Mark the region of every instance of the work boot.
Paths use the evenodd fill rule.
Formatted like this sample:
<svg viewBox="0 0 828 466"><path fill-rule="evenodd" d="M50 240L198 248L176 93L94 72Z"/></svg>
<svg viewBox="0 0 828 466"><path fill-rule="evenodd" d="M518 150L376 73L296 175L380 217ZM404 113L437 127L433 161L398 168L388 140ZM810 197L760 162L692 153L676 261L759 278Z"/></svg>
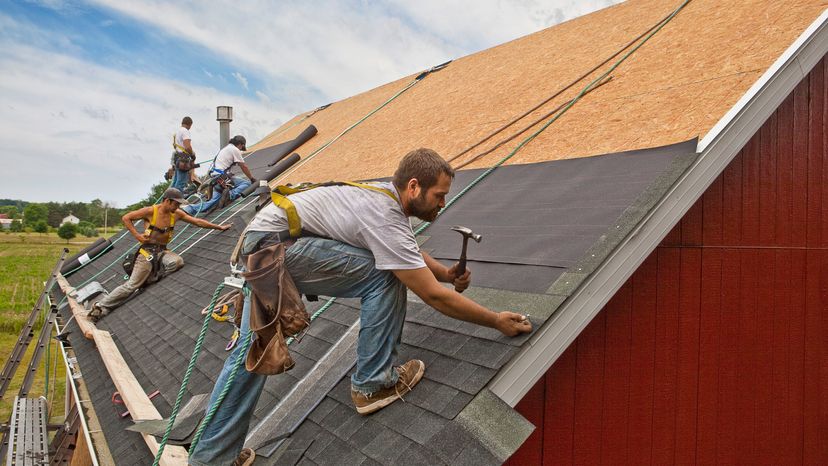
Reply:
<svg viewBox="0 0 828 466"><path fill-rule="evenodd" d="M400 366L393 368L399 373L399 378L397 382L394 386L385 388L376 392L366 395L352 388L351 393L352 400L359 414L368 414L377 411L399 399L400 399L414 387L420 380L424 374L425 366L423 362L419 360L411 360Z"/></svg>
<svg viewBox="0 0 828 466"><path fill-rule="evenodd" d="M108 314L109 310L105 308L96 303L92 307L87 316L92 322L96 323L101 320L104 316Z"/></svg>
<svg viewBox="0 0 828 466"><path fill-rule="evenodd" d="M252 465L254 461L256 456L254 450L248 448L244 448L236 459L232 464L232 466L247 466Z"/></svg>

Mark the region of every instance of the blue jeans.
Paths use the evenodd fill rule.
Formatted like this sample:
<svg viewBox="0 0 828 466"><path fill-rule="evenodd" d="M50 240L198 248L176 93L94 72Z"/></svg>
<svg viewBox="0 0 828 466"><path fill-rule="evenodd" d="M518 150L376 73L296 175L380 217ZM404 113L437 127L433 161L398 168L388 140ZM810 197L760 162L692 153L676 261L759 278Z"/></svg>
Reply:
<svg viewBox="0 0 828 466"><path fill-rule="evenodd" d="M208 201L197 204L193 204L182 207L183 210L190 215L198 215L199 213L209 211L220 200L222 192L222 188L216 184L213 189L212 197ZM232 180L234 187L230 192L230 199L237 199L245 189L251 185L250 181L246 178L234 176L233 175Z"/></svg>
<svg viewBox="0 0 828 466"><path fill-rule="evenodd" d="M190 181L190 176L189 171L185 171L174 169L173 181L170 187L178 189L183 192L184 192L186 188Z"/></svg>
<svg viewBox="0 0 828 466"><path fill-rule="evenodd" d="M397 383L398 375L393 368L401 338L406 309L406 286L389 270L376 270L372 252L329 239L306 237L296 241L286 252L285 264L299 291L305 294L361 298L360 329L358 340L356 370L351 378L352 388L365 393L372 393ZM231 464L242 448L252 415L265 381L265 376L252 374L240 368L229 392L205 431L196 449L190 457L190 464L198 465ZM237 347L226 361L211 395L211 403L222 389L241 348ZM256 246L266 247L268 243L263 232L248 232L242 248L242 254L250 253ZM245 299L240 341L249 330L249 299Z"/></svg>

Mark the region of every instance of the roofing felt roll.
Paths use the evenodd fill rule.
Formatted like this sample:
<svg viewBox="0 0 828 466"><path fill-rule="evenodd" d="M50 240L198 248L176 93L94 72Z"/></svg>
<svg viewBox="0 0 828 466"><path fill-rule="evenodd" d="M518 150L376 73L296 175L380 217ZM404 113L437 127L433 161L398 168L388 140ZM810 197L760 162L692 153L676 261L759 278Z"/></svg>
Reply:
<svg viewBox="0 0 828 466"><path fill-rule="evenodd" d="M299 161L301 157L296 152L288 157L283 159L276 165L266 170L260 179L270 181L282 173L295 163ZM242 197L245 197L254 192L258 188L258 184L253 184L242 192Z"/></svg>
<svg viewBox="0 0 828 466"><path fill-rule="evenodd" d="M275 155L275 156L268 166L273 166L277 163L317 134L318 130L314 125L310 125L294 139L280 149Z"/></svg>
<svg viewBox="0 0 828 466"><path fill-rule="evenodd" d="M77 254L67 261L66 261L61 269L61 274L65 275L81 266L85 265L102 252L112 246L111 242L108 239L100 238L93 243L82 250Z"/></svg>

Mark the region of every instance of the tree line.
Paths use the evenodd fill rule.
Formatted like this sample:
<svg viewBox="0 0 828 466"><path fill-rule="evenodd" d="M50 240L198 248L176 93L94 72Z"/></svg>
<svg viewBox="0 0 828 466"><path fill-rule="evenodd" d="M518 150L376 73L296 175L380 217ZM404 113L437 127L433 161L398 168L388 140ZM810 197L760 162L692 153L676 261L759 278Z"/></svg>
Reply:
<svg viewBox="0 0 828 466"><path fill-rule="evenodd" d="M23 231L27 229L35 232L46 233L50 228L60 228L64 218L71 214L78 218L80 222L77 229L80 234L91 233L87 236L97 236L97 231L92 235L93 230L106 226L110 227L120 225L120 219L127 212L146 206L154 204L160 197L168 186L168 182L161 182L151 187L150 191L145 198L124 208L117 208L99 199L95 199L89 202L54 202L36 203L19 200L5 199L0 199L0 214L6 214L9 218L18 221L11 224L11 231Z"/></svg>

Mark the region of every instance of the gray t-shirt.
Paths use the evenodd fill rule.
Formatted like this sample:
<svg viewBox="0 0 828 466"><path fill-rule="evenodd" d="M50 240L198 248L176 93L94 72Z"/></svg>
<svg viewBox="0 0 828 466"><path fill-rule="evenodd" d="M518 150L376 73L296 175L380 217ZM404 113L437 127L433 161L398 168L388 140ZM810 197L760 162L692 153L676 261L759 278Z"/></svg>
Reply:
<svg viewBox="0 0 828 466"><path fill-rule="evenodd" d="M410 222L403 212L399 202L381 192L350 186L333 186L317 188L289 196L294 204L304 230L360 248L371 251L374 256L376 268L382 270L405 270L422 268L426 266L413 233ZM250 231L283 231L289 229L284 211L271 203L262 209L246 228ZM375 183L379 187L388 189L399 197L393 183Z"/></svg>

